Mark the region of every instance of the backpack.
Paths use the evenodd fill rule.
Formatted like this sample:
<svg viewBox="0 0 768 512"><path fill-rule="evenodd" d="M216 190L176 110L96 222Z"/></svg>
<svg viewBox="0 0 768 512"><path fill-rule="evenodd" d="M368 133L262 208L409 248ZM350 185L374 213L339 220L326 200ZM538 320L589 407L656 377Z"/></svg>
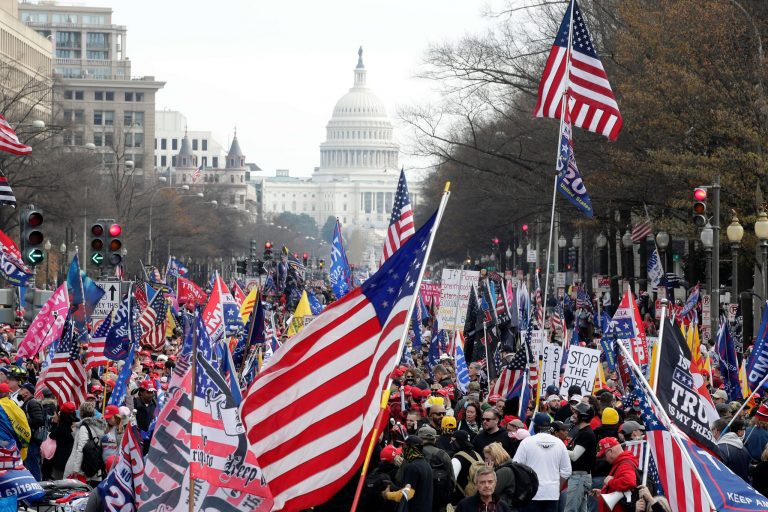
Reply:
<svg viewBox="0 0 768 512"><path fill-rule="evenodd" d="M501 500L506 504L516 508L527 504L532 501L538 490L539 485L538 478L534 470L525 464L509 461L498 468L497 471L503 468L509 468L513 474L513 484L505 488L500 495Z"/></svg>
<svg viewBox="0 0 768 512"><path fill-rule="evenodd" d="M425 453L425 458L432 469L433 477L433 508L438 508L443 507L449 503L455 484L452 475L452 467L447 467L442 459L435 453L428 455Z"/></svg>
<svg viewBox="0 0 768 512"><path fill-rule="evenodd" d="M391 482L390 476L385 473L381 473L374 470L374 472L370 473L365 477L360 497L360 510L381 510L386 506L385 501L382 497L381 494Z"/></svg>
<svg viewBox="0 0 768 512"><path fill-rule="evenodd" d="M470 463L468 474L467 483L462 489L457 480L456 486L464 496L473 496L477 491L474 481L476 473L479 469L486 466L484 460L480 459L474 459L465 452L461 451L456 453L455 456L463 459Z"/></svg>
<svg viewBox="0 0 768 512"><path fill-rule="evenodd" d="M100 440L94 438L92 432L87 424L83 424L88 433L88 439L82 449L83 456L82 460L81 469L83 473L86 477L92 477L97 475L99 471L104 470L103 453L102 446Z"/></svg>

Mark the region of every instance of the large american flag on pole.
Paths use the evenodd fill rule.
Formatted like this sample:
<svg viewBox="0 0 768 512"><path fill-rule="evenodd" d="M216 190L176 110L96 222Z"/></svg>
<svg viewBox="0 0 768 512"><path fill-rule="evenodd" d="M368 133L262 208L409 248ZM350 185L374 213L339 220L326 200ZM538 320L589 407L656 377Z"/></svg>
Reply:
<svg viewBox="0 0 768 512"><path fill-rule="evenodd" d="M534 117L561 118L562 100L567 90L571 117L574 125L589 131L607 136L610 140L615 140L622 126L622 119L606 73L597 53L577 2L573 0L569 6L562 21L544 70L538 91L538 102L534 111ZM573 25L571 51L568 51L572 8L573 10Z"/></svg>
<svg viewBox="0 0 768 512"><path fill-rule="evenodd" d="M16 133L4 117L0 114L0 151L17 155L28 155L32 153L32 149L31 147L20 142Z"/></svg>
<svg viewBox="0 0 768 512"><path fill-rule="evenodd" d="M380 262L380 266L411 237L415 232L413 220L413 215L404 170L401 170L397 190L395 196L388 230L383 250L383 254Z"/></svg>
<svg viewBox="0 0 768 512"><path fill-rule="evenodd" d="M436 213L367 281L330 306L298 334L288 340L251 384L241 406L243 421L273 496L275 510L298 511L323 503L336 493L355 473L363 461L379 410L382 389L388 386L389 375L401 357L402 339L416 297L432 234L438 222Z"/></svg>
<svg viewBox="0 0 768 512"><path fill-rule="evenodd" d="M11 206L15 208L17 204L17 201L8 181L8 179L0 170L0 205L7 205Z"/></svg>
<svg viewBox="0 0 768 512"><path fill-rule="evenodd" d="M86 357L86 370L96 367L108 365L110 361L105 355L106 337L110 330L112 322L112 311L110 315L105 318L98 327L88 343L88 347Z"/></svg>
<svg viewBox="0 0 768 512"><path fill-rule="evenodd" d="M60 404L69 401L73 402L78 406L84 400L87 380L87 374L84 366L80 359L80 349L74 335L72 319L68 319L64 327L61 340L57 345L56 350L50 364L42 377L45 386L49 388Z"/></svg>
<svg viewBox="0 0 768 512"><path fill-rule="evenodd" d="M504 398L511 393L515 384L520 380L520 376L524 374L528 365L528 359L525 350L520 349L516 352L510 363L503 367L496 381L489 394L496 394Z"/></svg>

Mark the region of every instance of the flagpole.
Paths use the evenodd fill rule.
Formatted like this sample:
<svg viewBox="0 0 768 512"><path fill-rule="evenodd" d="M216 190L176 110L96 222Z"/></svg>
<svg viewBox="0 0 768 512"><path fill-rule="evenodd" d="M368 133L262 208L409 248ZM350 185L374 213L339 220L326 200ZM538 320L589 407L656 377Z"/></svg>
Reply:
<svg viewBox="0 0 768 512"><path fill-rule="evenodd" d="M573 31L574 0L571 0L569 8L570 16L569 25L568 42L566 50L566 65L565 69L566 87L562 92L561 102L560 123L556 156L556 162L560 161L560 154L562 137L568 100L568 83L570 74ZM554 180L550 221L549 238L547 250L545 285L542 295L542 306L543 310L542 319L542 323L546 324L547 297L550 278L550 272L551 250L553 242L554 222L557 193L559 172L556 164L556 171ZM567 161L561 164L567 167L568 163ZM540 329L545 329L543 324Z"/></svg>
<svg viewBox="0 0 768 512"><path fill-rule="evenodd" d="M714 503L698 471L677 434L675 433L672 422L650 385L647 381L627 350L623 343L619 342L618 345L631 369L635 374L641 384L648 390L647 394L648 398L652 400L659 413L659 417L672 438L678 445L680 452L698 480L712 510L716 510ZM646 460L650 459L650 446L647 446ZM647 477L647 470L644 474L643 481L645 484Z"/></svg>
<svg viewBox="0 0 768 512"><path fill-rule="evenodd" d="M656 391L657 377L659 366L659 355L661 347L665 325L667 305L668 305L668 301L666 298L661 300L662 310L659 332L656 345L655 344L651 353L652 367L649 377L652 381L649 385L651 385L651 389L655 392Z"/></svg>
<svg viewBox="0 0 768 512"><path fill-rule="evenodd" d="M242 359L243 363L241 365L239 369L239 373L241 373L244 366L249 352L250 346L250 342L253 332L255 320L255 312L257 304L254 301L254 305L251 311L249 321L248 332L245 345L244 352ZM260 302L260 295L258 292L255 300Z"/></svg>
<svg viewBox="0 0 768 512"><path fill-rule="evenodd" d="M372 453L372 449L376 441L375 436L378 430L378 416L385 410L389 397L389 390L392 380L391 375L387 379L387 384L382 391L381 402L381 408L374 425L369 447L366 457L363 464L363 472L359 480L355 497L350 512L355 512L356 507L365 477L364 471L366 470ZM425 252L423 262L424 263L428 260L440 222L445 210L450 194L450 180L445 184L444 193L437 211L435 221L431 231ZM426 267L426 265L422 264L419 271L418 277L414 284L414 293L410 302L406 317L409 320L412 316L413 310L417 301L420 287ZM409 322L406 321L399 339L396 354L401 357L403 351L403 347L409 330Z"/></svg>
<svg viewBox="0 0 768 512"><path fill-rule="evenodd" d="M351 508L349 512L355 512L357 508L370 461L375 446L379 435L379 425L383 416L388 410L388 405L390 393L390 389L386 389L382 394L379 413L377 416L376 420L366 455L363 465Z"/></svg>
<svg viewBox="0 0 768 512"><path fill-rule="evenodd" d="M739 415L744 409L756 394L761 390L768 380L768 372L766 375L756 387L754 391L752 391L745 401L741 404L740 408L734 414L722 432L724 434L729 431L731 424L737 419ZM750 436L753 431L750 431Z"/></svg>
<svg viewBox="0 0 768 512"><path fill-rule="evenodd" d="M197 386L196 379L196 373L198 344L197 333L198 323L197 321L199 312L197 310L195 313L193 328L193 339L191 357L191 368L190 368L192 388L191 399L190 422L190 430L189 435L192 435L194 428L195 406L196 390ZM194 493L195 479L190 468L189 496L188 500L189 506L189 512L194 512L195 502Z"/></svg>

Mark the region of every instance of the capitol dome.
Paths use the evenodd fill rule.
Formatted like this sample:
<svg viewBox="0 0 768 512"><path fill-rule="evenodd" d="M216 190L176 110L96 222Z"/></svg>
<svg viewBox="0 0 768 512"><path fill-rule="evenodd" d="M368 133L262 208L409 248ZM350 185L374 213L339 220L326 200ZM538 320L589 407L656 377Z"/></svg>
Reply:
<svg viewBox="0 0 768 512"><path fill-rule="evenodd" d="M351 174L369 173L398 168L398 159L399 147L393 140L393 125L387 114L385 104L366 84L367 72L362 59L362 47L358 52L358 62L354 72L353 87L339 99L334 107L332 116L326 127L326 141L321 144L321 158L319 174L343 179Z"/></svg>

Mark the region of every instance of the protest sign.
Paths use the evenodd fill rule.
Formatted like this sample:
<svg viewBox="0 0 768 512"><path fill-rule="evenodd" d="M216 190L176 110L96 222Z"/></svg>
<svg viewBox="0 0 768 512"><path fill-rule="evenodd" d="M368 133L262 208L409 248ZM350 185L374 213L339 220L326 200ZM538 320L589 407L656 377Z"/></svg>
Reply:
<svg viewBox="0 0 768 512"><path fill-rule="evenodd" d="M542 384L541 389L545 391L550 384L559 387L560 370L561 360L563 352L563 348L561 346L554 343L546 342L544 345L542 354L543 358L542 368L543 366Z"/></svg>
<svg viewBox="0 0 768 512"><path fill-rule="evenodd" d="M580 386L582 391L582 395L587 395L592 394L594 386L595 377L599 360L599 352L598 350L577 346L571 346L568 353L562 385L563 390L573 386Z"/></svg>
<svg viewBox="0 0 768 512"><path fill-rule="evenodd" d="M444 269L442 273L442 282L440 287L438 317L440 328L453 331L463 329L469 304L469 296L471 288L478 283L479 272L470 270Z"/></svg>

